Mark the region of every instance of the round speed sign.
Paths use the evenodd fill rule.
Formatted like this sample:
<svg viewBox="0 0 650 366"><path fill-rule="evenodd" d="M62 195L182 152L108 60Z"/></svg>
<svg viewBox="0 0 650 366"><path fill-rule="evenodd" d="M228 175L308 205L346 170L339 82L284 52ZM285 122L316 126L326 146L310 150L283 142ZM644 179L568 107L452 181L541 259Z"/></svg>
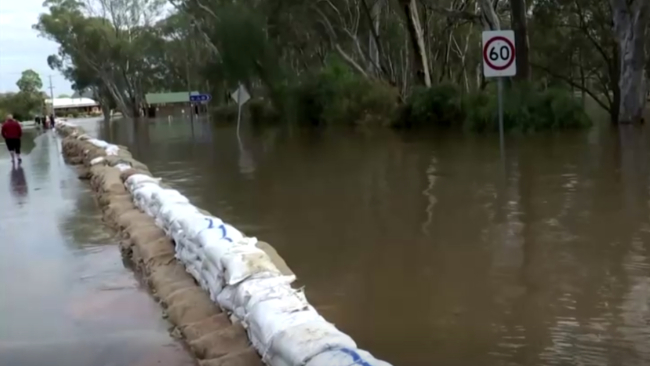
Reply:
<svg viewBox="0 0 650 366"><path fill-rule="evenodd" d="M508 38L499 36L490 39L484 44L483 53L484 61L488 67L497 71L501 71L510 67L513 63L515 59L515 48L513 43Z"/></svg>

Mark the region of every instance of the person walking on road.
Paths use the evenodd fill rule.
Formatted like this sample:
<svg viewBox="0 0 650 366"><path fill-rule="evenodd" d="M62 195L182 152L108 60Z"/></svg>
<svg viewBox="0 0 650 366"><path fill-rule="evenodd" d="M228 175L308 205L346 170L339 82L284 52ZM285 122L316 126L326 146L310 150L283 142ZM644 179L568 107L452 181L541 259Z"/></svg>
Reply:
<svg viewBox="0 0 650 366"><path fill-rule="evenodd" d="M13 115L9 114L6 119L1 128L1 134L4 139L8 149L11 155L12 163L17 159L19 163L22 162L20 154L21 152L21 148L22 128L19 122L13 119Z"/></svg>

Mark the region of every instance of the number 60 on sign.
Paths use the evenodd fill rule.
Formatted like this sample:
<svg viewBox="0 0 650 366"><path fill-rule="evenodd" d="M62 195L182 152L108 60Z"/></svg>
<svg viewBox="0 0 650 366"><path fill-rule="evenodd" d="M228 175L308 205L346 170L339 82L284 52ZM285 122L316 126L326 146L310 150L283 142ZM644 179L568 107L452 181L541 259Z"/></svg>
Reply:
<svg viewBox="0 0 650 366"><path fill-rule="evenodd" d="M516 53L514 40L515 38L513 30L505 31L486 31L482 33L483 51L483 68L485 77L502 77L515 76L517 71L516 64Z"/></svg>

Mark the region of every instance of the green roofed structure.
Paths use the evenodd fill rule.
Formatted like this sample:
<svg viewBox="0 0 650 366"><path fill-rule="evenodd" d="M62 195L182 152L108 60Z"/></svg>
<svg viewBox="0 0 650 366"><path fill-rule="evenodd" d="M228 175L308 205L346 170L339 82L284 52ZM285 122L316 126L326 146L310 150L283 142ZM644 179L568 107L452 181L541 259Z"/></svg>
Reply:
<svg viewBox="0 0 650 366"><path fill-rule="evenodd" d="M189 103L189 92L171 92L169 93L150 93L145 95L146 102L150 105L170 104L181 103Z"/></svg>
<svg viewBox="0 0 650 366"><path fill-rule="evenodd" d="M149 93L145 95L146 102L149 106L148 117L154 117L179 116L189 115L190 107L189 100L190 92L185 91L183 92L153 93Z"/></svg>

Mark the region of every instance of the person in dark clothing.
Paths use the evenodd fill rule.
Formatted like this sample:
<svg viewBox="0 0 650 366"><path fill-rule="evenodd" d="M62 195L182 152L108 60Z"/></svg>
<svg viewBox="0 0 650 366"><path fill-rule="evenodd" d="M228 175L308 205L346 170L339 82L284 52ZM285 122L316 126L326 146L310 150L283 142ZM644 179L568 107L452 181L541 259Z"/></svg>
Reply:
<svg viewBox="0 0 650 366"><path fill-rule="evenodd" d="M6 119L1 128L1 134L4 139L8 149L10 151L12 162L13 162L17 159L19 163L22 161L20 156L21 150L22 127L18 121L14 120L12 115L10 113Z"/></svg>

